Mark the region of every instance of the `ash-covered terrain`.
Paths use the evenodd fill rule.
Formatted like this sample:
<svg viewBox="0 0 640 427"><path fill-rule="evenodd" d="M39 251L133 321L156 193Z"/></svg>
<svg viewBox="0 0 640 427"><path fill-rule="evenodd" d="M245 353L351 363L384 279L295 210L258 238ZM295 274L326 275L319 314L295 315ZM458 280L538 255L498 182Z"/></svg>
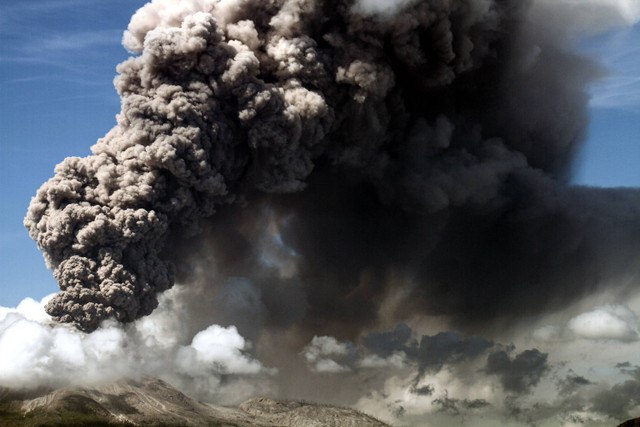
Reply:
<svg viewBox="0 0 640 427"><path fill-rule="evenodd" d="M190 398L163 381L148 377L137 381L125 380L90 388L68 387L54 390L43 388L38 390L20 391L0 389L0 426L182 426L261 427L293 426L306 427L382 427L387 425L356 410L307 402L278 400L267 398L252 398L235 407L229 407L203 403Z"/></svg>

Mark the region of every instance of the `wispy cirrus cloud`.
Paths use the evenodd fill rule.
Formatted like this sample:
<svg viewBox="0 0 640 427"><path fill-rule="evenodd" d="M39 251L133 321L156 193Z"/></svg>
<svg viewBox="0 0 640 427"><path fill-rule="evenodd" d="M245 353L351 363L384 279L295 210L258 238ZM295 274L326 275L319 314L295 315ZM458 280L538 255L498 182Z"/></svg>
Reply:
<svg viewBox="0 0 640 427"><path fill-rule="evenodd" d="M17 75L7 71L0 80L3 85L39 80L68 80L73 79L74 83L82 85L95 85L95 81L87 79L87 75L101 63L95 60L97 55L104 55L105 49L119 49L122 33L121 29L94 30L82 30L27 32L20 28L16 28L9 33L0 34L0 41L4 46L0 55L0 61L8 71L13 67L23 70ZM101 83L111 86L108 79L102 79ZM114 68L110 64L109 73Z"/></svg>
<svg viewBox="0 0 640 427"><path fill-rule="evenodd" d="M39 1L16 2L8 5L0 6L0 35L10 35L14 33L15 29L21 27L26 17L31 18L41 16L46 16L47 14L61 10L74 8L79 5L90 3L91 0L86 1L80 0L54 0L50 1L43 0Z"/></svg>
<svg viewBox="0 0 640 427"><path fill-rule="evenodd" d="M19 31L15 31L11 37L13 43L5 48L1 59L5 61L40 62L51 62L51 58L65 55L80 51L90 51L100 47L111 46L116 47L120 45L122 31L118 29L110 29L108 30L82 31L52 32L44 32L36 34L23 34Z"/></svg>
<svg viewBox="0 0 640 427"><path fill-rule="evenodd" d="M595 108L611 109L640 110L640 23L632 27L585 43L585 49L587 53L601 60L608 73L603 79L595 83L591 89L592 98L590 105Z"/></svg>
<svg viewBox="0 0 640 427"><path fill-rule="evenodd" d="M40 67L37 74L42 74L43 69L55 69L78 74L85 72L96 64L95 55L104 55L104 49L121 49L122 25L108 27L91 24L100 16L101 10L110 3L103 0L55 0L23 2L1 7L0 20L0 43L3 47L0 56L0 61L8 66L15 64ZM4 84L17 78L32 77L27 75L14 76L8 72ZM59 74L55 71L46 73L50 80ZM61 25L64 16L65 25Z"/></svg>
<svg viewBox="0 0 640 427"><path fill-rule="evenodd" d="M4 12L14 12L37 11L51 11L51 10L68 8L87 3L85 0L40 0L42 1L19 2L12 5L3 7Z"/></svg>
<svg viewBox="0 0 640 427"><path fill-rule="evenodd" d="M46 39L36 40L34 46L34 40L30 40L28 44L32 49L36 46L38 50L57 51L68 51L88 49L108 45L119 45L122 34L122 31L118 29L110 30L84 31L66 34L54 34L50 37Z"/></svg>

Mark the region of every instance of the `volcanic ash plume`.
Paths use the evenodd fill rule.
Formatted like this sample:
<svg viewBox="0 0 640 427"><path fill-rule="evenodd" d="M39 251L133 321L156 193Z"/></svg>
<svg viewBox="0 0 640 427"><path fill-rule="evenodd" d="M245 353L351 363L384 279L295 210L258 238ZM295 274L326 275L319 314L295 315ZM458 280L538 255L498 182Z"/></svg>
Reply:
<svg viewBox="0 0 640 427"><path fill-rule="evenodd" d="M246 294L255 296L255 317L268 326L287 327L295 323L319 333L349 335L374 324L391 292L402 288L394 320L416 313L447 315L461 326L558 306L587 293L603 281L623 279L639 272L640 196L637 191L572 188L564 186L586 122L586 85L600 72L596 66L568 51L565 34L529 17L529 2L497 0L375 2L342 0L154 0L136 12L123 39L127 49L138 54L119 65L115 84L123 104L115 127L92 148L92 156L65 159L32 201L25 223L59 282L60 292L47 304L47 312L56 319L92 332L108 317L129 323L155 310L158 294L170 288L177 277L193 278L194 272L183 272L185 260L216 254L216 287L228 277L246 277ZM286 252L292 266L275 274L265 254L262 235L275 238L271 253Z"/></svg>

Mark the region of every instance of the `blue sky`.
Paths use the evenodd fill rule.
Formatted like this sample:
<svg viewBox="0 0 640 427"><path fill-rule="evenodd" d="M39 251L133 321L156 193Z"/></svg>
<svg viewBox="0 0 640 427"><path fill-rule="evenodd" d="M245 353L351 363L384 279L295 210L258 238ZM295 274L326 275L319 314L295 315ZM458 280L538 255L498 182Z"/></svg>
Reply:
<svg viewBox="0 0 640 427"><path fill-rule="evenodd" d="M27 296L38 299L57 290L56 284L41 255L21 224L31 197L42 183L53 175L53 167L68 155L84 156L89 154L89 148L114 125L120 103L112 84L116 65L129 55L120 45L121 35L133 12L146 2L142 0L28 0L3 2L0 8L0 306L14 306ZM575 167L574 183L599 186L640 186L640 51L640 25L584 41L581 47L587 54L601 59L609 69L608 77L591 88L593 96L588 140Z"/></svg>
<svg viewBox="0 0 640 427"><path fill-rule="evenodd" d="M609 187L616 186L627 186L640 187L640 23L634 26L584 41L581 47L585 53L600 60L608 70L608 76L592 86L591 119L588 138L576 165L574 181L579 184Z"/></svg>
<svg viewBox="0 0 640 427"><path fill-rule="evenodd" d="M89 148L115 124L115 115L119 110L119 99L112 84L116 64L127 58L128 54L120 44L121 35L134 11L146 2L141 0L29 0L1 2L0 11L0 306L14 306L26 296L38 298L57 290L57 286L40 253L21 224L31 197L42 183L52 176L55 165L68 155L84 156L89 154Z"/></svg>

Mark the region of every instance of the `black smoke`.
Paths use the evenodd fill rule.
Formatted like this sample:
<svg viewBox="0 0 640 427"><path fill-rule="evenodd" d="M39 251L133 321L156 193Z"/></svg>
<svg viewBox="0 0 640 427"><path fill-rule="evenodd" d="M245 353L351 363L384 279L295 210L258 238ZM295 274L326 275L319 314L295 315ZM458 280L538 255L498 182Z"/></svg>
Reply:
<svg viewBox="0 0 640 427"><path fill-rule="evenodd" d="M501 350L490 354L487 360L486 371L488 374L495 375L499 377L505 391L516 396L527 394L538 384L543 376L550 369L547 359L548 355L536 349L528 349L512 357L505 351Z"/></svg>
<svg viewBox="0 0 640 427"><path fill-rule="evenodd" d="M381 12L350 0L248 0L211 3L172 9L169 1L154 1L134 15L124 44L138 54L119 66L116 86L123 102L117 125L93 147L91 157L66 159L32 201L25 223L53 269L61 291L46 307L54 318L91 332L109 317L127 323L150 313L157 305L157 294L180 282L202 292L235 301L264 328L349 338L376 326L389 300L397 301L390 320L401 321L413 315L439 315L466 329L535 314L567 304L608 284L640 273L640 192L629 189L605 190L572 187L566 184L588 120L586 87L600 72L598 66L574 53L561 31L549 31L529 14L529 2L504 0L443 2L426 0L403 2ZM215 316L226 317L223 306Z"/></svg>

